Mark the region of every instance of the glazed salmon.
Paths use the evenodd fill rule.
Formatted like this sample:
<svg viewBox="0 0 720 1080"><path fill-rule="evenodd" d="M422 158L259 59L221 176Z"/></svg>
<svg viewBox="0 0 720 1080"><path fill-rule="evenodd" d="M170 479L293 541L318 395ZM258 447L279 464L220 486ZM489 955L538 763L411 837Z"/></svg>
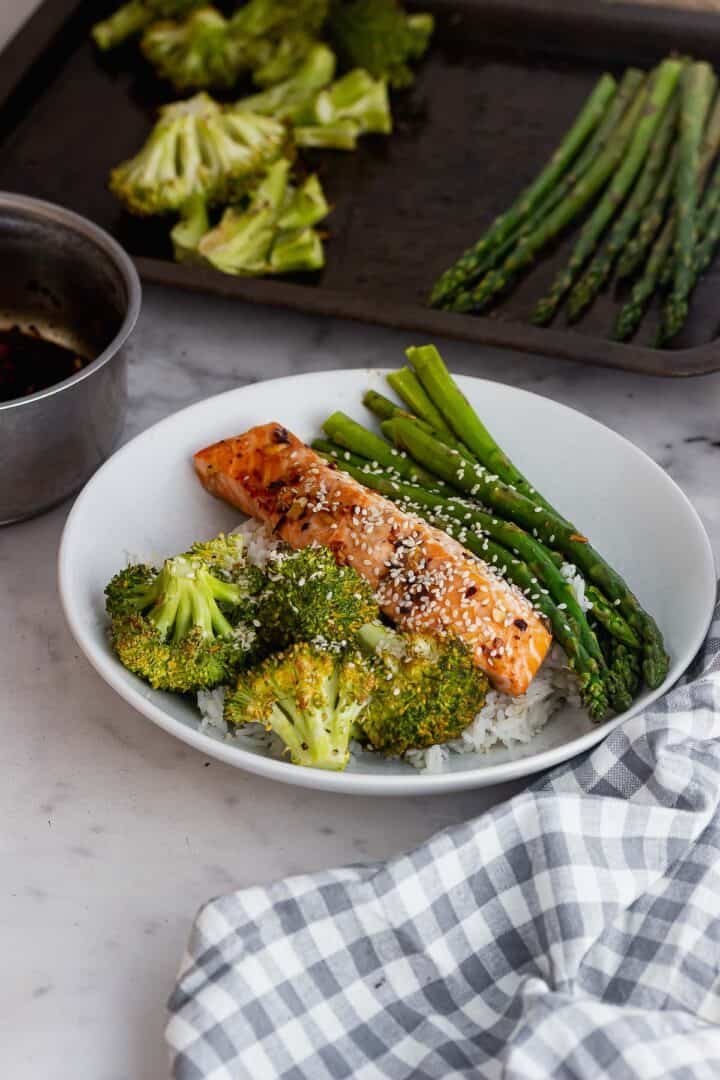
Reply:
<svg viewBox="0 0 720 1080"><path fill-rule="evenodd" d="M270 524L276 534L296 549L317 543L330 548L339 563L351 565L374 587L380 607L399 627L439 635L453 633L471 647L476 664L486 673L495 687L513 695L524 694L543 660L553 640L544 622L521 593L452 538L355 481L334 464L328 463L278 423L269 423L201 450L194 457L196 471L207 490L250 516Z"/></svg>

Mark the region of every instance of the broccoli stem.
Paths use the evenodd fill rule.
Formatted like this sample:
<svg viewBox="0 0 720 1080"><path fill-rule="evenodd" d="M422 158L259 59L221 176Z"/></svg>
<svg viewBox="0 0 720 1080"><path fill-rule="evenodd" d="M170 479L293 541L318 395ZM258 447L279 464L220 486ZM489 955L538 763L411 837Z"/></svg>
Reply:
<svg viewBox="0 0 720 1080"><path fill-rule="evenodd" d="M366 625L361 628L358 634L358 644L366 653L371 654L375 653L380 645L386 644L395 640L400 641L401 637L398 633L378 622L374 622Z"/></svg>

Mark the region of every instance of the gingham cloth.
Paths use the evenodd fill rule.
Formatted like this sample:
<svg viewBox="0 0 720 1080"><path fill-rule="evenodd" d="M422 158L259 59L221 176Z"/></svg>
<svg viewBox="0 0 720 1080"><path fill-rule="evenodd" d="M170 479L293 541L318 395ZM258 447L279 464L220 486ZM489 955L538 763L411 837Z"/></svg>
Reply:
<svg viewBox="0 0 720 1080"><path fill-rule="evenodd" d="M686 678L661 702L622 726L588 756L550 774L533 787L468 824L447 829L414 851L385 863L294 877L265 888L250 888L214 900L200 910L171 1001L167 1036L175 1080L275 1079L294 1080L501 1077L511 1079L720 1079L720 606L707 642Z"/></svg>

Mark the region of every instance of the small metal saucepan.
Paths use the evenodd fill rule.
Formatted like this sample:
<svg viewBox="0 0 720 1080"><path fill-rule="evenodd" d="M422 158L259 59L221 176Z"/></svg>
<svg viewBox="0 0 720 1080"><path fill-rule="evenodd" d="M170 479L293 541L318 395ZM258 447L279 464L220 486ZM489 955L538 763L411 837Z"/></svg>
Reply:
<svg viewBox="0 0 720 1080"><path fill-rule="evenodd" d="M90 359L75 375L36 393L0 403L0 525L21 520L51 507L79 488L111 452L123 427L127 398L125 346L139 315L142 288L130 258L109 235L82 217L56 205L18 195L0 192L0 329L15 327L39 335Z"/></svg>

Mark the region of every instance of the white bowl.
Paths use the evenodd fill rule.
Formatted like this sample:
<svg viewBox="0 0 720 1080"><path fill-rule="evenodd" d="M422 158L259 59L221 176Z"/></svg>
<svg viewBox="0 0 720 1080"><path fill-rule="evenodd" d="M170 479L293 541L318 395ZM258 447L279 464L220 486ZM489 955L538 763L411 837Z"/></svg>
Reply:
<svg viewBox="0 0 720 1080"><path fill-rule="evenodd" d="M143 715L203 753L266 777L313 788L350 793L396 794L442 792L499 783L545 769L592 747L624 720L660 696L690 664L710 625L715 593L715 572L710 544L699 517L680 489L650 458L616 433L578 412L531 393L479 379L460 377L458 382L503 447L545 495L578 525L621 573L662 628L672 663L664 686L640 695L632 710L597 728L573 711L559 712L529 744L482 754L452 755L447 773L419 775L409 764L366 753L353 760L344 774L305 769L270 757L249 740L228 740L199 730L199 715L189 700L153 690L124 669L108 646L103 590L106 583L128 559L156 559L181 551L193 541L235 526L238 512L209 496L198 483L191 462L193 452L221 438L233 436L256 424L277 420L308 441L329 413L338 408L366 421L361 396L366 387L384 388L383 371L316 372L252 385L200 402L160 422L119 450L94 476L77 499L66 524L59 556L59 591L69 625L81 649L104 680Z"/></svg>

